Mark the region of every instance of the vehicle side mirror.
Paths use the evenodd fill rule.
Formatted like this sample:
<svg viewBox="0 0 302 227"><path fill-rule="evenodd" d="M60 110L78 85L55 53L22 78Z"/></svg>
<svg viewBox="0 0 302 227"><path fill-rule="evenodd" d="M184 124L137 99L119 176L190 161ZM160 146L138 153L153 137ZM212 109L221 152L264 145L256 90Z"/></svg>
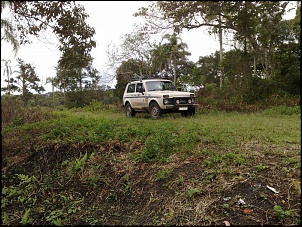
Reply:
<svg viewBox="0 0 302 227"><path fill-rule="evenodd" d="M181 91L181 88L179 87L176 89L179 91Z"/></svg>
<svg viewBox="0 0 302 227"><path fill-rule="evenodd" d="M144 93L145 89L142 87L139 88L139 93Z"/></svg>

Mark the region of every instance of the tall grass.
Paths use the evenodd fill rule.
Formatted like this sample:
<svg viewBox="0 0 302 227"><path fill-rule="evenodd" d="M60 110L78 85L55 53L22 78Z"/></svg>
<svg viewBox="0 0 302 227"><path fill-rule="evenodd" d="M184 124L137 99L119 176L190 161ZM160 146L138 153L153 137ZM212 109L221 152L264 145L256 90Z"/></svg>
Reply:
<svg viewBox="0 0 302 227"><path fill-rule="evenodd" d="M301 141L301 134L300 113L298 107L277 107L259 113L251 114L245 114L234 112L213 112L206 114L197 113L194 117L188 118L182 118L180 114L168 115L164 115L162 119L155 121L145 117L126 118L123 113L110 112L97 109L93 112L81 109L65 111L59 112L65 118L59 117L34 123L35 131L39 131L44 132L39 135L35 134L35 141L39 141L44 144L48 141L65 144L98 144L113 141L118 141L126 144L132 141L138 141L144 145L141 149L130 155L134 160L149 161L164 161L172 154L180 152L187 154L194 152L200 144L208 144L224 146L237 146L244 143L279 144L285 144L290 143L299 144ZM28 141L30 141L32 127L27 124L21 128L26 136Z"/></svg>

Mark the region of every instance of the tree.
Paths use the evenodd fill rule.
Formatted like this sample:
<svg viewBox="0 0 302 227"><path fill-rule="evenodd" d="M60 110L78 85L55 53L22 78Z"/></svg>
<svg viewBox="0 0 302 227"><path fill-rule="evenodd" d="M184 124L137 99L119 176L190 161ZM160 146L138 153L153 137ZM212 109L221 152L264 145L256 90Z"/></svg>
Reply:
<svg viewBox="0 0 302 227"><path fill-rule="evenodd" d="M59 49L62 53L58 63L59 68L66 71L72 72L71 76L72 76L71 80L73 80L77 83L79 87L75 87L75 89L83 90L83 69L89 66L93 59L90 53L92 48L96 47L96 43L93 39L94 33L95 35L95 30L86 24L85 20L88 16L84 11L84 6L78 5L70 11L65 12L63 16L57 20L58 26L54 30L58 36L60 44Z"/></svg>
<svg viewBox="0 0 302 227"><path fill-rule="evenodd" d="M193 70L192 74L193 80L195 84L193 85L198 86L208 84L216 84L218 88L220 82L220 78L218 78L219 62L220 62L219 58L219 54L220 53L216 52L209 56L199 57L199 59L196 64L196 66Z"/></svg>
<svg viewBox="0 0 302 227"><path fill-rule="evenodd" d="M232 31L236 40L242 44L246 51L248 51L248 46L255 56L255 60L261 63L267 78L271 77L274 69L274 54L276 39L278 36L278 28L288 2L284 1L224 1L225 2L217 1L160 1L151 4L149 8L142 8L134 16L142 16L148 20L142 30L147 31L156 31L166 29L173 29L176 33L180 33L184 29L188 30L198 28L203 26L218 29L220 35L222 29L228 31Z"/></svg>
<svg viewBox="0 0 302 227"><path fill-rule="evenodd" d="M301 1L297 1L296 3L297 3L296 15L294 19L293 18L293 23L295 36L298 41L298 42L300 46L301 36Z"/></svg>
<svg viewBox="0 0 302 227"><path fill-rule="evenodd" d="M170 65L169 62L169 51L167 45L159 44L157 45L156 45L154 50L152 52L152 66L153 68L157 73L158 74L162 75L162 73L164 77L168 77L169 73L171 75L173 74L168 72L170 71L169 67Z"/></svg>
<svg viewBox="0 0 302 227"><path fill-rule="evenodd" d="M49 83L51 83L52 87L53 104L53 108L55 108L55 98L54 89L56 86L58 82L56 78L48 77L46 79L46 84Z"/></svg>
<svg viewBox="0 0 302 227"><path fill-rule="evenodd" d="M28 101L30 97L34 94L30 91L32 90L39 93L45 91L44 87L41 85L40 87L38 83L40 80L37 75L33 66L25 62L19 58L17 60L19 67L18 75L13 82L12 90L16 91L21 93L21 95L25 101Z"/></svg>
<svg viewBox="0 0 302 227"><path fill-rule="evenodd" d="M12 23L7 19L2 18L2 13L4 9L9 3L8 1L1 1L1 43L2 41L2 40L7 42L11 44L13 48L13 50L15 54L16 55L19 49L19 43L16 37Z"/></svg>
<svg viewBox="0 0 302 227"><path fill-rule="evenodd" d="M297 42L297 37L299 37L299 34L296 29L298 25L297 24L297 18L293 18L295 19L282 21L282 23L279 28L279 32L280 34L275 53L275 60L276 62L274 70L274 77L272 78L278 84L278 88L284 92L288 93L292 95L300 95L300 76L301 72L300 70L301 60L301 56L300 41Z"/></svg>
<svg viewBox="0 0 302 227"><path fill-rule="evenodd" d="M172 70L172 72L174 84L176 84L177 78L178 77L177 72L177 68L181 60L184 60L190 53L184 50L188 48L187 44L182 42L181 38L179 37L175 34L171 35L167 34L162 38L168 40L168 42L166 45L166 49L169 56L169 60Z"/></svg>
<svg viewBox="0 0 302 227"><path fill-rule="evenodd" d="M90 54L91 49L97 45L92 39L92 37L95 33L94 29L88 26L85 21L88 16L84 11L83 6L74 4L74 1L10 1L5 4L1 4L1 9L8 8L12 13L14 20L12 24L15 28L18 28L17 33L21 45L22 44L30 43L29 38L31 36L39 37L41 32L47 29L51 29L55 35L59 36L59 41L62 45L58 48L62 53L61 57L59 61L61 71L65 70L71 78L69 80L70 84L69 88L82 90L82 85L84 78L82 78L82 70L90 64L93 59ZM63 85L66 85L66 77Z"/></svg>
<svg viewBox="0 0 302 227"><path fill-rule="evenodd" d="M189 1L159 1L161 2L154 3L148 8L141 8L139 12L134 15L137 16L144 16L147 20L146 26L141 30L154 30L157 32L160 30L167 30L172 29L174 33L180 34L184 28L188 30L204 26L213 27L212 31L219 34L220 48L220 87L222 86L223 70L221 67L223 57L222 38L223 19L221 15L223 14L222 7L226 2L211 2Z"/></svg>
<svg viewBox="0 0 302 227"><path fill-rule="evenodd" d="M1 61L3 61L5 65L0 68L4 67L2 68L5 68L3 70L3 74L7 76L7 79L5 79L5 82L7 82L7 86L6 88L2 88L2 91L7 91L7 94L10 95L11 93L11 88L12 78L10 78L10 76L12 73L11 64L10 66L11 61L10 60L6 60L2 59Z"/></svg>
<svg viewBox="0 0 302 227"><path fill-rule="evenodd" d="M30 34L34 36L39 37L40 32L49 28L54 29L56 26L56 21L64 17L65 13L72 7L74 1L1 1L1 13L4 8L8 8L12 13L14 19L12 24L16 29L17 27L16 34L20 41L20 45L27 43L30 43L29 38Z"/></svg>
<svg viewBox="0 0 302 227"><path fill-rule="evenodd" d="M93 68L92 64L90 63L85 69L84 67L83 73L83 77L88 79L84 81L86 91L87 90L94 90L98 89L99 83L101 78L100 73L97 69Z"/></svg>
<svg viewBox="0 0 302 227"><path fill-rule="evenodd" d="M109 67L116 71L120 67L122 63L132 59L132 64L136 63L139 70L138 75L149 74L149 75L153 74L154 70L152 67L152 52L156 44L151 41L150 35L140 32L134 31L130 34L125 34L122 38L122 44L120 45L120 49L115 46L108 46L107 52L108 62Z"/></svg>
<svg viewBox="0 0 302 227"><path fill-rule="evenodd" d="M141 68L147 68L146 64L145 62L141 62L135 59L130 59L126 61L123 61L116 71L116 75L117 83L115 87L116 89L116 95L121 99L122 99L123 93L126 86L130 79L136 76L143 75L147 74L147 71L141 71Z"/></svg>

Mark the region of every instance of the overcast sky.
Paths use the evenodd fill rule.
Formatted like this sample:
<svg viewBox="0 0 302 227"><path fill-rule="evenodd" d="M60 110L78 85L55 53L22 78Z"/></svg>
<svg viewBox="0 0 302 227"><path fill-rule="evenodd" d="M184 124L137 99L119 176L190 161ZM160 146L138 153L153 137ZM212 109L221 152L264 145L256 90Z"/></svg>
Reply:
<svg viewBox="0 0 302 227"><path fill-rule="evenodd" d="M94 39L97 43L96 47L92 50L91 54L93 58L93 67L97 69L102 75L106 70L106 64L108 60L106 55L107 45L112 44L118 45L121 44L121 37L126 34L130 34L134 29L134 25L142 22L142 18L132 16L141 7L145 7L149 5L150 1L76 1L77 4L81 4L85 7L85 11L89 16L87 23L95 29L96 33ZM55 67L60 57L60 53L55 47L56 39L51 33L45 33L45 38L38 39L33 39L33 44L22 46L15 58L10 45L2 42L1 51L1 59L11 60L12 71L18 70L17 66L16 58L20 58L34 67L39 78L43 81L43 85L49 93L51 90L51 84L45 84L46 77L56 77ZM200 56L210 55L219 49L219 45L218 38L213 35L209 36L207 32L202 27L189 32L185 32L181 35L182 41L188 44L188 50L192 55L188 58L195 63ZM4 80L3 71L3 63L1 60L1 87L3 87ZM296 14L293 11L290 18ZM223 47L228 50L228 45ZM114 82L107 85L113 86ZM16 73L11 76L15 77Z"/></svg>

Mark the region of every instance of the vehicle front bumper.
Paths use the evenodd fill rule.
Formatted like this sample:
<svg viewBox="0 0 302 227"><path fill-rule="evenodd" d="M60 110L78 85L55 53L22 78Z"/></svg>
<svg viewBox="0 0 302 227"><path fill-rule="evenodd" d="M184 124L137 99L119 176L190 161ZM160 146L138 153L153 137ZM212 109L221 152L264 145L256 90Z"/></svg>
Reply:
<svg viewBox="0 0 302 227"><path fill-rule="evenodd" d="M200 105L196 104L177 104L173 105L167 104L169 105L164 105L164 108L163 109L171 110L175 110L184 111L189 109L196 108Z"/></svg>

